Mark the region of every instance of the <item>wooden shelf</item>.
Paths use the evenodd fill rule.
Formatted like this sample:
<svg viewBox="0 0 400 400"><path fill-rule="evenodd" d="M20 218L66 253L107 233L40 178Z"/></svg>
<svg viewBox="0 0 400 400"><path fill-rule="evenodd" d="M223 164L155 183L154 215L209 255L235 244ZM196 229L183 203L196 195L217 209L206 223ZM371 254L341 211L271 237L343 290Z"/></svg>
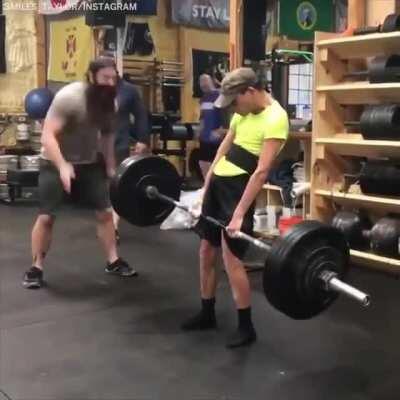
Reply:
<svg viewBox="0 0 400 400"><path fill-rule="evenodd" d="M296 132L294 131L289 133L289 139L306 140L311 140L312 136L312 133L310 132Z"/></svg>
<svg viewBox="0 0 400 400"><path fill-rule="evenodd" d="M353 263L357 264L361 264L367 266L371 268L376 269L387 270L385 271L400 273L400 260L386 257L370 253L360 251L356 250L350 250L351 259Z"/></svg>
<svg viewBox="0 0 400 400"><path fill-rule="evenodd" d="M400 32L392 32L388 33L376 33L372 34L346 37L337 37L332 39L322 40L317 43L317 46L319 50L326 48L333 51L340 59L356 59L370 57L385 54L389 55L399 53L400 51Z"/></svg>
<svg viewBox="0 0 400 400"><path fill-rule="evenodd" d="M279 186L268 184L264 184L262 188L267 190L280 191L283 189Z"/></svg>
<svg viewBox="0 0 400 400"><path fill-rule="evenodd" d="M341 155L365 157L400 157L400 141L367 140L346 138L346 134L344 134L339 138L335 137L327 138L319 138L314 141L318 145L324 145L331 150Z"/></svg>
<svg viewBox="0 0 400 400"><path fill-rule="evenodd" d="M341 83L334 85L327 85L317 86L316 89L317 93L325 93L330 95L340 104L346 105L369 104L380 104L386 102L399 102L400 83L388 83L372 84L365 81L360 82L351 82Z"/></svg>
<svg viewBox="0 0 400 400"><path fill-rule="evenodd" d="M340 204L345 205L353 205L358 207L374 209L380 209L385 210L388 212L400 212L400 198L392 198L377 196L367 195L355 193L346 193L334 191L325 190L321 189L314 190L315 195L331 199Z"/></svg>

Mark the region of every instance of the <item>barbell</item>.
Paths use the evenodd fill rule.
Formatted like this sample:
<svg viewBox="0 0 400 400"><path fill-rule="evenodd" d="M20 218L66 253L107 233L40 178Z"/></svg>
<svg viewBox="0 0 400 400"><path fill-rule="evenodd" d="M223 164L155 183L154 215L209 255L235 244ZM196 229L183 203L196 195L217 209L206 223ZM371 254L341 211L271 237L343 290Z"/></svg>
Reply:
<svg viewBox="0 0 400 400"><path fill-rule="evenodd" d="M371 140L400 140L400 106L397 104L384 104L365 107L362 113L359 121L346 121L345 126L358 128L364 139Z"/></svg>
<svg viewBox="0 0 400 400"><path fill-rule="evenodd" d="M337 298L340 292L358 301L364 306L368 306L370 302L369 296L344 281L349 270L349 247L343 234L337 228L315 221L306 221L296 225L282 237L269 243L239 231L235 237L248 242L266 253L263 276L263 287L265 296L272 306L293 319L309 319L319 314L329 307ZM174 166L166 159L155 156L134 156L127 159L119 166L110 186L111 202L116 212L123 218L135 226L149 226L161 223L177 207L193 215L190 209L178 201L180 194L181 179ZM225 230L225 223L206 215L200 215L204 220Z"/></svg>
<svg viewBox="0 0 400 400"><path fill-rule="evenodd" d="M400 30L400 15L396 14L392 13L394 14L388 14L385 18L384 23L377 26L373 26L357 28L354 31L354 35L358 35L374 33L386 33Z"/></svg>
<svg viewBox="0 0 400 400"><path fill-rule="evenodd" d="M400 82L400 55L395 54L388 56L377 56L372 59L367 70L354 71L344 74L344 78L367 78L370 83L377 83Z"/></svg>

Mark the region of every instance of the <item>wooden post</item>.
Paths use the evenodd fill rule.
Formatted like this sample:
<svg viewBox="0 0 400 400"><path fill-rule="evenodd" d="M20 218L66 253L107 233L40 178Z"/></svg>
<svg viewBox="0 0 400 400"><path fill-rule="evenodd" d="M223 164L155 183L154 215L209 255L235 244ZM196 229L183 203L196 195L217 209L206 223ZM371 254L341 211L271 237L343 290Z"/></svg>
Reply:
<svg viewBox="0 0 400 400"><path fill-rule="evenodd" d="M377 0L366 0L366 26L377 26L383 23L385 18L389 14L396 13L396 0L375 1Z"/></svg>
<svg viewBox="0 0 400 400"><path fill-rule="evenodd" d="M47 79L46 68L46 42L45 21L44 16L40 14L35 14L36 38L36 87L45 87Z"/></svg>
<svg viewBox="0 0 400 400"><path fill-rule="evenodd" d="M366 0L348 0L348 27L354 28L358 28L366 25Z"/></svg>
<svg viewBox="0 0 400 400"><path fill-rule="evenodd" d="M230 0L230 29L229 40L230 62L230 69L232 70L236 68L241 67L243 63L243 0Z"/></svg>

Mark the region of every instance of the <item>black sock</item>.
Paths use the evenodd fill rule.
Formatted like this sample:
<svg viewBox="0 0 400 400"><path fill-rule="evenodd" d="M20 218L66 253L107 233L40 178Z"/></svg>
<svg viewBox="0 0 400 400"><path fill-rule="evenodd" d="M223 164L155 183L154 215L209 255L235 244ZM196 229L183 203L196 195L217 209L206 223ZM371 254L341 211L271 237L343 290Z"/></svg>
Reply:
<svg viewBox="0 0 400 400"><path fill-rule="evenodd" d="M207 315L214 315L215 313L215 298L205 299L202 298L201 300L202 306L202 312Z"/></svg>
<svg viewBox="0 0 400 400"><path fill-rule="evenodd" d="M249 308L239 309L238 310L238 316L239 324L239 328L246 329L253 328L253 326L251 316L251 307L247 307Z"/></svg>

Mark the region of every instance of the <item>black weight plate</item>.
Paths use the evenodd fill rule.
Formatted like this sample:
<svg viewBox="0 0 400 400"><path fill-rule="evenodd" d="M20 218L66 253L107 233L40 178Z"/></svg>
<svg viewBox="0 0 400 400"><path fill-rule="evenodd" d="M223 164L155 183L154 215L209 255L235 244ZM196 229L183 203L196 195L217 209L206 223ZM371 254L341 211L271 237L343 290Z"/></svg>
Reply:
<svg viewBox="0 0 400 400"><path fill-rule="evenodd" d="M157 187L160 192L177 200L179 199L181 178L173 165L165 159L155 156L135 156L127 159L118 167L116 175L111 183L110 190L110 195L112 204L115 210L119 215L130 223L137 226L147 226L159 224L172 212L175 206L156 200L150 200L145 194L144 190L147 185L153 185Z"/></svg>
<svg viewBox="0 0 400 400"><path fill-rule="evenodd" d="M366 194L372 194L392 196L400 196L400 163L392 162L387 162L379 160L369 160L362 168L360 172L360 187L362 192Z"/></svg>
<svg viewBox="0 0 400 400"><path fill-rule="evenodd" d="M293 319L309 319L324 311L337 298L336 294L324 291L319 284L318 274L323 270L331 270L337 272L339 278L343 279L348 271L349 249L347 242L341 232L334 228L316 221L306 221L296 225L281 238L275 241L267 258L263 278L264 293L268 301L277 309Z"/></svg>
<svg viewBox="0 0 400 400"><path fill-rule="evenodd" d="M391 14L387 15L382 26L381 31L382 32L384 33L396 31L400 29L400 15L396 14Z"/></svg>
<svg viewBox="0 0 400 400"><path fill-rule="evenodd" d="M349 211L338 211L332 221L331 225L341 231L345 237L351 248L358 249L365 249L369 247L368 239L364 237L363 232L371 228L371 223L368 218L366 214L361 212L357 213Z"/></svg>
<svg viewBox="0 0 400 400"><path fill-rule="evenodd" d="M396 218L381 218L373 227L370 234L371 240L371 248L374 253L380 254L387 257L399 257L400 251L400 219Z"/></svg>
<svg viewBox="0 0 400 400"><path fill-rule="evenodd" d="M373 58L369 66L369 81L372 83L400 82L400 55L395 54L388 57L384 56L378 56Z"/></svg>
<svg viewBox="0 0 400 400"><path fill-rule="evenodd" d="M400 140L400 107L396 104L386 104L382 105L366 107L363 112L360 119L360 129L361 133L365 139L374 140Z"/></svg>

